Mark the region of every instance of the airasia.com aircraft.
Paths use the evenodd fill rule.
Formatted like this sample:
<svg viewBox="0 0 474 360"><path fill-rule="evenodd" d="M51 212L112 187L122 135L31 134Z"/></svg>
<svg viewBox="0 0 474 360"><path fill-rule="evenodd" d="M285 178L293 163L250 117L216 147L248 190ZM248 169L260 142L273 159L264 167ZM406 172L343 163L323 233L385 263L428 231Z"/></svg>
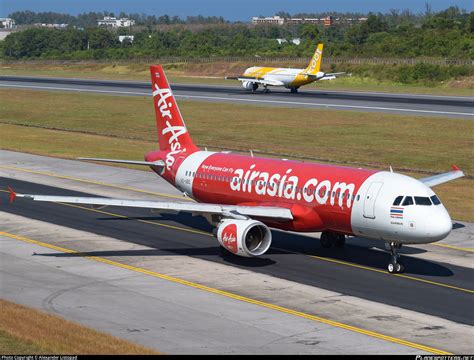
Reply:
<svg viewBox="0 0 474 360"><path fill-rule="evenodd" d="M16 196L41 201L132 207L188 212L202 214L216 227L215 234L221 246L237 255L247 257L263 255L270 248L272 236L269 227L300 232L322 232L320 241L323 247L343 246L346 234L385 241L391 248L391 259L387 270L392 273L404 271L398 260L398 250L402 244L414 244L435 242L446 237L452 229L452 222L447 211L430 187L464 176L463 172L453 166L454 171L418 180L397 173L269 158L263 158L223 152L201 151L193 142L188 132L161 66L150 66L158 132L159 150L147 153L144 161L139 161L81 158L89 160L150 166L154 171L186 195L198 201L174 202L131 200L106 198L33 195L11 193L11 201Z"/></svg>

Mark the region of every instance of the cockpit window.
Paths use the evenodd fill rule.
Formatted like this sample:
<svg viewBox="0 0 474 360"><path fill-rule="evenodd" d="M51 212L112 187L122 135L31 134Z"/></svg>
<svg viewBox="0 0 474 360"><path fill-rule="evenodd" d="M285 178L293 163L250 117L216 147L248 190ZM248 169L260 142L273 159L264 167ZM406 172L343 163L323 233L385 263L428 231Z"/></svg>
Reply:
<svg viewBox="0 0 474 360"><path fill-rule="evenodd" d="M416 196L414 197L416 205L420 205L427 206L433 205L432 204L429 197L420 197Z"/></svg>
<svg viewBox="0 0 474 360"><path fill-rule="evenodd" d="M403 198L403 196L399 196L394 200L393 205L396 206L400 205L401 202Z"/></svg>
<svg viewBox="0 0 474 360"><path fill-rule="evenodd" d="M431 196L430 198L434 205L438 205L442 203L441 202L437 196L435 195Z"/></svg>
<svg viewBox="0 0 474 360"><path fill-rule="evenodd" d="M406 196L404 200L402 205L405 206L413 205L414 204L413 199L411 196Z"/></svg>

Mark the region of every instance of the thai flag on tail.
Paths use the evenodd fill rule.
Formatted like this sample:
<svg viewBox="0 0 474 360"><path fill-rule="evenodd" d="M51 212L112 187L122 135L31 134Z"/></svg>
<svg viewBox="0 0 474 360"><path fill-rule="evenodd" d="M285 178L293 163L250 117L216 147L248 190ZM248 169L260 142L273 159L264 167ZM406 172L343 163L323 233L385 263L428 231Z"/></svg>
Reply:
<svg viewBox="0 0 474 360"><path fill-rule="evenodd" d="M403 213L404 209L401 207L394 207L392 206L390 210L390 216L394 218L399 218L403 219Z"/></svg>

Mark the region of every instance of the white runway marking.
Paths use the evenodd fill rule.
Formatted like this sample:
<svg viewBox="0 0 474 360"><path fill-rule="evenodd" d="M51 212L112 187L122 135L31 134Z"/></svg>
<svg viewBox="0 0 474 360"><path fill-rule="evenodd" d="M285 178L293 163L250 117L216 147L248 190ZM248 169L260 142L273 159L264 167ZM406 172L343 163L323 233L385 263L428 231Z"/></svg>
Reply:
<svg viewBox="0 0 474 360"><path fill-rule="evenodd" d="M261 103L276 104L297 105L320 107L355 109L392 111L401 112L453 115L474 116L474 113L455 112L428 110L421 110L385 107L368 106L348 105L344 105L321 103L314 103L293 101L263 100L238 98L190 95L178 95L174 94L174 96L183 98L234 101ZM112 94L135 95L139 95L152 96L151 92L137 92L108 90L97 90L77 88L72 88L43 86L4 84L0 84L0 86L7 87L27 88L32 89L73 91L80 92L107 93Z"/></svg>

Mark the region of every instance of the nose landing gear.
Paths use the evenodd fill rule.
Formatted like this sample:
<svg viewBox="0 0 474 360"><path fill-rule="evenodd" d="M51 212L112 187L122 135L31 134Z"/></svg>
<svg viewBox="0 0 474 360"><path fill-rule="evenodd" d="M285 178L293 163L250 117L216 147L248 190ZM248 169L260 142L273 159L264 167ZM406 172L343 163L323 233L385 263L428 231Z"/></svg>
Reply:
<svg viewBox="0 0 474 360"><path fill-rule="evenodd" d="M387 266L389 274L390 273L401 273L405 270L404 269L403 265L398 262L399 255L398 251L401 247L401 244L393 242L386 244L390 247L391 257L391 261Z"/></svg>

